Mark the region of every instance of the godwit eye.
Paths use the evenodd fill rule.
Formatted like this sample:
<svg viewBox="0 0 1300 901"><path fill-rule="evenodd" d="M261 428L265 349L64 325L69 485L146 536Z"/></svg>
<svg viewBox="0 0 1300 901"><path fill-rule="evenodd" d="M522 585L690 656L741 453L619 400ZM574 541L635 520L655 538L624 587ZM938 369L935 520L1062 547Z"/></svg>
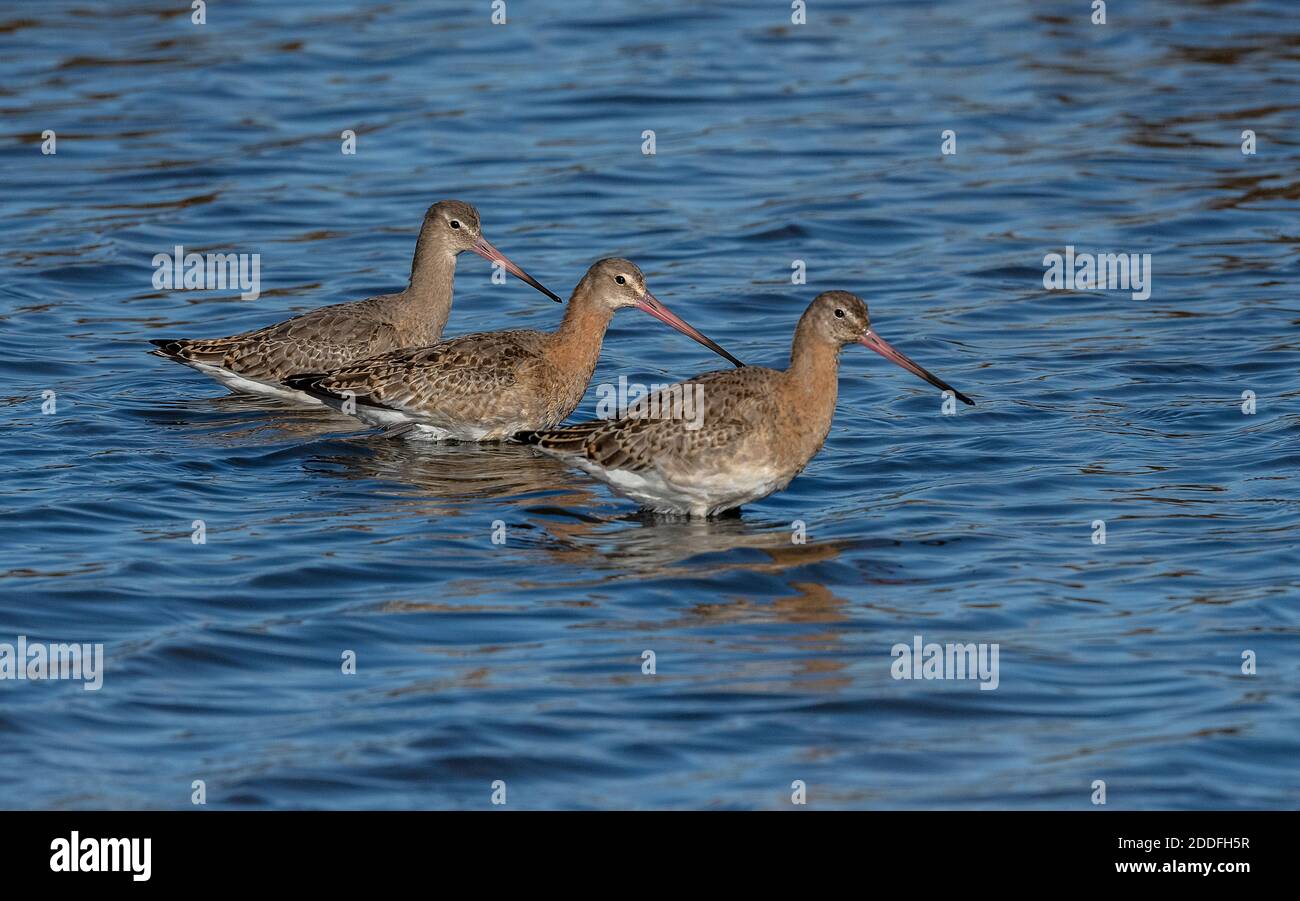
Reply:
<svg viewBox="0 0 1300 901"><path fill-rule="evenodd" d="M461 227L461 223L457 220L451 220L450 223L451 228L455 229L459 229Z"/></svg>
<svg viewBox="0 0 1300 901"><path fill-rule="evenodd" d="M615 279L616 283L620 285L626 284L626 278L622 275L618 275Z"/></svg>
<svg viewBox="0 0 1300 901"><path fill-rule="evenodd" d="M846 312L842 309L835 309L835 316L838 318L844 318Z"/></svg>

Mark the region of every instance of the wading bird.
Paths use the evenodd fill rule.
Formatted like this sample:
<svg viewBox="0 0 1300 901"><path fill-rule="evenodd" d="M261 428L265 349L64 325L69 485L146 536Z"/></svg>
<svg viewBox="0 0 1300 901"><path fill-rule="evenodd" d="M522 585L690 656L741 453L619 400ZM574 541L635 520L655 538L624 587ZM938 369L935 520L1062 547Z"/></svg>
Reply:
<svg viewBox="0 0 1300 901"><path fill-rule="evenodd" d="M606 330L615 310L633 306L667 323L740 367L744 364L669 310L647 290L642 272L625 259L603 259L592 266L574 290L559 329L550 333L528 330L497 331L462 336L427 347L397 351L323 373L295 375L284 380L289 388L307 393L371 425L388 427L391 433L436 440L494 441L504 439L521 430L544 429L562 422L580 402L596 366Z"/></svg>
<svg viewBox="0 0 1300 901"><path fill-rule="evenodd" d="M648 415L674 406L654 395L641 399L617 419L592 421L571 426L522 432L515 438L580 468L652 512L694 516L716 515L784 489L821 448L830 429L836 405L839 356L843 345L860 343L969 405L975 403L890 346L872 330L865 301L849 292L833 291L816 296L797 324L788 368L781 370L753 366L707 373L660 391L701 398L704 413L694 421Z"/></svg>
<svg viewBox="0 0 1300 901"><path fill-rule="evenodd" d="M288 375L308 371L323 371L400 348L428 345L440 339L451 309L456 257L468 250L496 263L558 303L563 301L503 255L482 236L478 212L470 204L449 200L436 203L427 210L416 244L409 282L403 291L320 308L276 324L229 337L206 339L153 339L153 354L183 363L211 377L236 392L270 395L313 404L318 400L281 384Z"/></svg>

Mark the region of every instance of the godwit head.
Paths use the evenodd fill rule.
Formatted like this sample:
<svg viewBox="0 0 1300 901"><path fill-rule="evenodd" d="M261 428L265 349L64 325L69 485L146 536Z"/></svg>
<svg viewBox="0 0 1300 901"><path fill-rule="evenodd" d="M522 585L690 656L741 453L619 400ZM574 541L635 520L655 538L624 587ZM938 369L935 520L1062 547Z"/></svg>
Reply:
<svg viewBox="0 0 1300 901"><path fill-rule="evenodd" d="M737 366L745 365L711 339L672 312L647 289L645 277L640 269L629 260L618 258L605 258L594 263L574 291L574 300L581 298L603 305L611 312L622 308L633 307L645 312L695 340Z"/></svg>
<svg viewBox="0 0 1300 901"><path fill-rule="evenodd" d="M848 344L859 343L944 391L949 391L965 404L974 405L972 400L946 383L894 348L876 333L871 323L866 302L856 295L845 291L829 291L818 295L802 316L797 331L811 334L814 338L841 347Z"/></svg>
<svg viewBox="0 0 1300 901"><path fill-rule="evenodd" d="M420 264L422 250L446 253L453 257L465 251L472 251L492 263L499 262L507 271L558 303L563 303L562 299L541 284L489 242L483 235L478 211L470 204L457 200L442 200L429 207L422 226L413 263L413 281Z"/></svg>

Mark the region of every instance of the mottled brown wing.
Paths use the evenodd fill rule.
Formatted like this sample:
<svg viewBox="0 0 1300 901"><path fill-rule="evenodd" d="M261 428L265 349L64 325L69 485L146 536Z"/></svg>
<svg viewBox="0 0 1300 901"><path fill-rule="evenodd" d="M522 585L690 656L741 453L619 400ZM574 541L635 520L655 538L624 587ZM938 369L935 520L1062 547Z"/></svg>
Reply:
<svg viewBox="0 0 1300 901"><path fill-rule="evenodd" d="M577 456L610 470L647 471L667 463L695 461L729 452L729 448L769 418L766 408L773 393L767 387L777 373L770 369L750 366L712 372L675 384L630 406L623 418L612 420L595 420L575 425L519 434L516 438L559 456ZM664 416L680 396L700 390L704 406L698 428L690 428L691 419ZM688 415L694 410L683 408Z"/></svg>
<svg viewBox="0 0 1300 901"><path fill-rule="evenodd" d="M534 331L508 331L466 335L423 348L398 350L340 368L312 380L315 388L332 394L355 397L356 402L406 412L433 423L475 421L492 422L494 410L509 410L511 399L521 391L520 379L526 369L540 359L543 335Z"/></svg>
<svg viewBox="0 0 1300 901"><path fill-rule="evenodd" d="M216 365L249 378L275 383L293 373L327 371L396 347L399 337L397 328L382 317L381 306L392 299L390 294L361 301L324 307L276 324L226 338L161 340L155 341L164 355L187 361Z"/></svg>

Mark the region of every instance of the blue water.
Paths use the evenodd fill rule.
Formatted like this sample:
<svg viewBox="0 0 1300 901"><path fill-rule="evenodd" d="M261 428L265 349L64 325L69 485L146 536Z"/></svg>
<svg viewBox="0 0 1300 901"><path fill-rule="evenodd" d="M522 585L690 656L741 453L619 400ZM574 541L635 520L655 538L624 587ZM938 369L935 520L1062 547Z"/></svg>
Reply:
<svg viewBox="0 0 1300 901"><path fill-rule="evenodd" d="M1111 808L1294 807L1300 804L1300 506L1298 491L1300 13L1291 1L1111 3L1107 25L1091 25L1088 2L809 3L807 25L791 25L788 4L511 1L506 26L490 25L490 3L210 2L206 26L191 25L187 3L39 0L0 10L0 395L0 641L103 642L107 662L99 692L72 682L0 681L0 807L191 807L192 782L205 782L208 808L486 808L500 779L510 808L788 808L798 779L811 807L1091 808L1097 779ZM597 256L625 255L641 264L657 296L747 362L783 366L795 320L817 291L844 287L867 298L878 332L979 403L944 416L936 391L860 347L844 352L836 423L823 450L790 488L717 523L649 521L599 484L523 447L421 446L375 437L333 413L232 396L195 372L147 355L149 337L230 335L301 311L401 287L423 209L444 196L477 203L490 239L562 295ZM617 316L593 382L661 382L725 364L642 314ZM449 332L556 325L560 309L517 282L493 286L486 263L462 257ZM262 297L153 289L150 258L175 246L261 254ZM1064 250L1152 254L1152 293L1044 291L1042 256ZM892 645L925 640L999 645L1000 685L892 679ZM343 129L358 133L355 156L339 152ZM940 154L943 130L956 131L957 154ZM807 285L791 285L792 261L806 262ZM1242 130L1257 132L1257 154L1241 153ZM43 130L57 132L57 154L41 154ZM594 414L594 387L575 416Z"/></svg>

